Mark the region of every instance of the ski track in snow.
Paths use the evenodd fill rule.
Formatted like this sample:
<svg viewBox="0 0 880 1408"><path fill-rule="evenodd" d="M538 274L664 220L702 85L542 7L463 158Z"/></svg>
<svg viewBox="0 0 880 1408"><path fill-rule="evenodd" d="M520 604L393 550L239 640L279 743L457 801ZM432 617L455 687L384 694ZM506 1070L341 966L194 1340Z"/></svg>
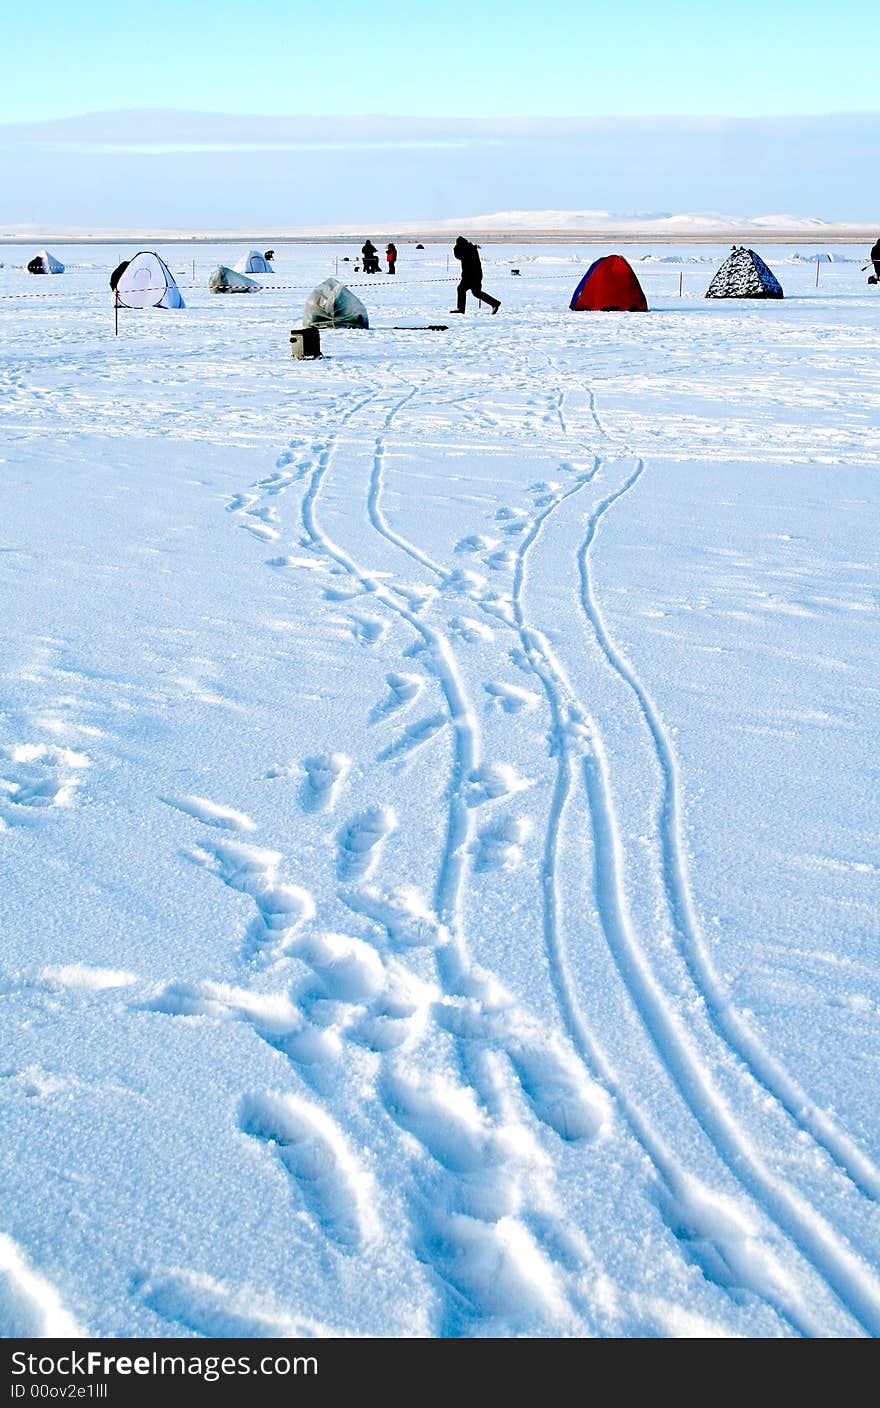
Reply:
<svg viewBox="0 0 880 1408"><path fill-rule="evenodd" d="M701 934L689 882L682 835L680 774L671 739L648 689L609 634L593 587L590 554L602 516L636 484L645 466L640 460L635 470L617 490L601 501L590 515L579 557L582 605L586 619L608 663L634 693L655 748L663 780L663 797L658 825L665 885L674 924L694 979L720 1034L769 1092L816 1142L825 1148L858 1187L874 1200L880 1198L880 1171L812 1100L766 1048L733 1006L715 970Z"/></svg>
<svg viewBox="0 0 880 1408"><path fill-rule="evenodd" d="M583 722L577 704L563 718L555 695L560 751L567 751L568 738L581 729L588 739L582 764L593 815L597 853L604 858L596 876L606 930L634 1001L664 1062L687 1102L735 1177L756 1197L761 1207L812 1263L869 1333L876 1333L880 1288L870 1271L812 1207L781 1180L772 1176L755 1150L751 1148L690 1048L682 1039L665 1000L644 967L625 910L618 868L620 851L605 761L600 742L594 767L589 738L596 724ZM757 1266L749 1277L801 1333L814 1333L816 1323L803 1302L787 1296L782 1289L783 1277L777 1269ZM389 527L379 506L384 442L377 438L369 505L370 517L383 536L442 579L449 577L436 562ZM599 503L590 519L580 570L601 515L635 484L645 468L640 460L620 489ZM514 602L521 597L523 564L532 541L560 500L551 498L550 504L534 521L518 555L514 586ZM796 1104L790 1098L781 1100L788 1112L815 1138L820 1127L803 1096ZM835 1157L849 1142L837 1135L829 1121L822 1120L820 1143L827 1147L830 1132ZM671 1184L680 1188L686 1183L663 1150L658 1164ZM526 654L535 664L535 643L520 613L518 622ZM589 411L600 434L604 431L591 391ZM583 586L583 608L594 625L587 588ZM856 1150L848 1160L840 1159L849 1172L859 1156ZM672 756L667 739L662 763ZM684 866L678 853L678 873L681 878ZM607 634L600 636L603 648L609 644ZM551 856L547 869L552 872L555 862ZM774 1085L763 1080L775 1096ZM680 906L682 882L676 897ZM561 497L580 490L579 485Z"/></svg>
<svg viewBox="0 0 880 1408"><path fill-rule="evenodd" d="M595 389L544 356L551 385L531 388L536 351L510 356L526 406L517 434L558 438L556 477L534 484L525 504L485 502L482 519L453 534L448 563L405 533L387 507L394 455L429 383L391 363L384 388L326 403L262 478L226 498L227 520L254 536L255 569L297 574L332 638L381 665L384 692L361 711L376 746L360 757L348 739L266 771L319 839L338 908L331 923L316 900L307 859L275 839L263 845L260 814L189 792L161 797L187 841L181 858L246 915L234 973L145 984L132 973L77 964L44 968L1 989L85 1003L107 993L145 1020L207 1023L219 1044L234 1028L275 1061L273 1085L242 1083L229 1134L278 1189L295 1228L309 1228L332 1278L356 1263L363 1278L392 1276L388 1245L406 1246L412 1278L425 1290L425 1334L602 1334L648 1324L651 1333L700 1333L711 1322L618 1288L609 1256L593 1249L561 1192L556 1159L594 1171L630 1144L644 1156L644 1189L677 1254L734 1304L761 1301L780 1334L822 1336L832 1300L846 1333L880 1335L880 1280L844 1231L853 1207L880 1200L880 1170L777 1058L727 990L705 939L689 872L683 769L650 686L615 639L600 602L594 550L606 519L635 500L651 466L605 423ZM200 1335L307 1337L353 1333L347 1322L330 1326L248 1288L165 1262L138 1275L135 1296L164 1323ZM673 986L631 901L632 840L617 799L615 739L603 733L582 680L593 669L610 677L631 699L646 763L640 800L652 819L646 849L681 972ZM468 917L484 886L494 902L524 883L537 885L553 1017L520 998L482 956L481 935ZM0 756L0 827L49 825L57 808L76 807L95 768L85 752L28 739ZM25 1335L84 1334L15 1241L0 1234L0 1330ZM577 852L607 962L617 975L633 1024L618 1032L589 1006L580 965L587 934L563 856ZM583 638L575 645L537 614L532 574L538 553L578 536L566 570ZM418 768L436 788L422 800L439 834L430 889L409 874L421 818L395 783ZM432 388L432 416L451 415L502 441L508 407L473 405L469 391ZM493 751L511 729L532 739L537 766L525 776ZM821 1203L797 1181L805 1147L834 1170ZM550 779L540 828L531 804L543 768ZM381 1157L391 1147L404 1174L386 1188ZM631 1053L644 1049L652 1067L634 1080ZM657 1081L676 1107L657 1116Z"/></svg>
<svg viewBox="0 0 880 1408"><path fill-rule="evenodd" d="M595 723L577 700L546 639L529 627L522 613L522 590L528 551L557 505L580 490L576 485L539 514L522 546L515 575L514 602L524 649L547 693L555 719L560 770L545 861L550 900L549 947L569 1027L593 1069L600 1071L627 1109L629 1098L609 1071L603 1052L598 1058L595 1040L586 1032L572 996L556 924L559 902L554 890L556 838L577 762L585 780L593 829L597 905L610 949L658 1054L686 1102L734 1176L754 1196L764 1211L807 1257L869 1334L876 1334L880 1323L880 1286L871 1271L810 1203L771 1171L739 1127L662 992L657 987L631 928L621 871L623 856L604 748ZM779 1291L776 1303L788 1320L805 1334L815 1333L815 1322L804 1303L786 1304ZM602 514L638 481L644 467L640 461L618 490L600 502L589 521L587 544ZM642 1128L642 1142L668 1180L670 1160L667 1151L659 1151L654 1133L646 1138L642 1116L630 1117L632 1128ZM676 1169L672 1181L679 1187L684 1181Z"/></svg>
<svg viewBox="0 0 880 1408"><path fill-rule="evenodd" d="M540 495L544 506L530 518L519 511L500 514L520 535L515 560L510 613L481 593L479 575L446 568L390 525L382 505L388 438L394 419L419 392L413 385L387 410L375 441L366 508L374 531L446 587L464 588L482 614L519 635L525 661L548 698L554 725L557 779L544 846L545 934L559 1006L568 1034L589 1075L608 1089L661 1179L668 1223L709 1274L761 1296L801 1335L821 1332L805 1297L792 1288L775 1249L689 1175L616 1074L613 1059L584 1022L568 967L557 854L572 787L582 779L592 820L597 901L606 940L660 1061L724 1163L772 1224L799 1249L869 1334L878 1332L880 1292L869 1270L812 1207L767 1167L743 1133L653 977L632 928L621 874L622 854L604 749L594 721L576 698L545 637L528 625L522 605L529 552L551 514L608 468L601 456L567 488ZM334 459L335 437L319 448L302 502L302 522L313 547L346 572L376 605L402 620L417 637L420 663L439 681L454 739L446 843L435 887L435 910L447 940L436 950L441 989L457 999L485 991L485 975L474 969L461 928L461 896L471 857L474 870L515 865L529 828L512 816L478 829L469 815L466 780L480 774L478 728L449 637L422 619L406 590L364 568L320 527L319 496ZM674 754L651 698L607 633L589 574L589 551L602 516L639 481L645 465L640 459L618 487L591 510L577 563L582 611L606 660L635 692L657 752L666 787L659 829L668 900L679 937L689 945L690 968L723 1037L796 1121L870 1191L870 1165L803 1096L793 1100L784 1071L744 1032L696 942L680 832ZM477 1201L489 1199L495 1222L474 1224L469 1200L456 1193L438 1227L422 1213L413 1214L414 1246L449 1287L446 1327L462 1323L461 1296L472 1314L510 1316L517 1302L541 1323L565 1325L572 1314L553 1264L521 1222L509 1221L523 1190L488 1193L485 1178ZM488 1118L506 1129L512 1106L495 1059L475 1042L481 1028L498 1024L494 1017L463 1015L456 1004L450 1026L459 1036L462 1075ZM369 880L395 821L387 806L350 818L339 834L339 879L348 886ZM393 1071L380 1082L387 1111L445 1167L450 1163L434 1143L451 1116L423 1097L415 1108ZM255 1117L268 1099L242 1126L277 1145L295 1174L302 1160L286 1152L303 1142L318 1165L333 1163L332 1139L321 1139L307 1119L293 1140L268 1119ZM308 1195L331 1237L358 1243L354 1195L337 1179L322 1200L320 1180ZM509 1042L506 1054L534 1111L542 1117L543 1035L527 1048ZM602 1125L601 1102L583 1119L575 1092L557 1103L563 1119L543 1118L565 1136L593 1137ZM379 761L402 757L439 733L442 715L411 723L379 755ZM539 696L522 687L490 681L484 687L508 714L534 709ZM418 692L412 676L390 676L388 696L374 707L374 721L397 713ZM388 632L382 619L358 613L357 637L370 644ZM472 1268L489 1256L504 1268L491 1295ZM287 1054L313 1050L301 1033L287 1039ZM605 431L590 390L588 411L600 437ZM317 795L329 789L311 784L318 769L306 762L307 786ZM473 644L489 639L473 629L461 637ZM556 406L561 433L566 433L560 392ZM420 1122L411 1109L434 1110ZM342 1215L344 1234L333 1228Z"/></svg>

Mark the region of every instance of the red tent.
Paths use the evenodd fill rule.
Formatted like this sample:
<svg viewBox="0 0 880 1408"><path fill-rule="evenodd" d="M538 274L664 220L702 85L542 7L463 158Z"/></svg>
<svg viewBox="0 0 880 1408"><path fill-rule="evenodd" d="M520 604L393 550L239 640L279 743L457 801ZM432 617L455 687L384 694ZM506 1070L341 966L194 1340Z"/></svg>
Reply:
<svg viewBox="0 0 880 1408"><path fill-rule="evenodd" d="M571 310L630 311L648 311L645 295L634 272L626 259L618 255L609 255L594 262L577 287L570 303Z"/></svg>

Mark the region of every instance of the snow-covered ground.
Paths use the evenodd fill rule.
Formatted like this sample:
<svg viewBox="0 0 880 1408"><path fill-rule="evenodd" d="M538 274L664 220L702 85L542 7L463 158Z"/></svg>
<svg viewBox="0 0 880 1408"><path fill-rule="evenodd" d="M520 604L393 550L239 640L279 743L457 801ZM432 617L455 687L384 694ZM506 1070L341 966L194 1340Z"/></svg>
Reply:
<svg viewBox="0 0 880 1408"><path fill-rule="evenodd" d="M211 297L206 273L241 251L171 248L187 309L122 315L115 340L106 275L123 250L58 248L64 276L28 278L21 250L0 250L2 693L0 768L2 963L0 1326L4 1333L129 1335L856 1336L880 1332L880 952L880 589L878 585L880 304L849 248L819 271L782 248L768 257L787 293L784 303L708 303L701 296L724 250L635 249L651 315L569 314L568 297L596 249L485 250L486 287L504 299L500 316L471 312L445 332L391 330L394 322L443 320L454 298L444 250L402 248L399 276L361 288L375 327L323 335L324 361L294 363L286 341L310 286L332 271L341 250L285 249L260 295Z"/></svg>

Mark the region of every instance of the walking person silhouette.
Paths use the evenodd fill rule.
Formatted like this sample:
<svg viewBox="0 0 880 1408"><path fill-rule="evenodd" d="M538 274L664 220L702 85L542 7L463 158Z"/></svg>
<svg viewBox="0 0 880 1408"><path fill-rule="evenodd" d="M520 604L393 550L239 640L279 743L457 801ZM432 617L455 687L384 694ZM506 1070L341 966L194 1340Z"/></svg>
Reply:
<svg viewBox="0 0 880 1408"><path fill-rule="evenodd" d="M461 277L457 291L457 307L449 311L464 315L468 291L479 301L486 303L491 307L493 314L497 314L501 301L482 291L482 266L477 246L460 235L455 242L453 254L461 262Z"/></svg>

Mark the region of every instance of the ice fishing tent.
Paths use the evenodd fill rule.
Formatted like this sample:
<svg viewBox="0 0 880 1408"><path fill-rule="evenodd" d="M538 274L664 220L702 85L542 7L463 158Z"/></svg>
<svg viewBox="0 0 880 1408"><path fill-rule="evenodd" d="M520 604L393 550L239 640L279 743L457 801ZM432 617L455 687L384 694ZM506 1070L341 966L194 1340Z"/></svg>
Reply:
<svg viewBox="0 0 880 1408"><path fill-rule="evenodd" d="M570 303L570 309L574 311L592 310L601 311L647 311L648 305L639 281L627 260L620 255L609 255L594 262L577 286Z"/></svg>
<svg viewBox="0 0 880 1408"><path fill-rule="evenodd" d="M59 274L64 272L64 265L45 249L38 252L26 265L27 271L32 274Z"/></svg>
<svg viewBox="0 0 880 1408"><path fill-rule="evenodd" d="M338 280L332 277L325 280L314 289L306 301L303 317L304 326L339 328L368 328L369 322L367 311L360 299Z"/></svg>
<svg viewBox="0 0 880 1408"><path fill-rule="evenodd" d="M116 287L116 296L119 307L144 308L154 307L170 309L184 308L184 302L173 276L165 263L157 254L143 250L134 256L120 275Z"/></svg>
<svg viewBox="0 0 880 1408"><path fill-rule="evenodd" d="M257 273L269 273L273 272L271 265L268 260L267 256L255 250L251 250L246 254L241 256L232 267L236 272L244 274Z"/></svg>
<svg viewBox="0 0 880 1408"><path fill-rule="evenodd" d="M260 286L257 281L234 269L223 265L219 265L210 273L208 281L209 287L212 293L248 293L259 290Z"/></svg>
<svg viewBox="0 0 880 1408"><path fill-rule="evenodd" d="M733 246L731 253L716 272L706 292L706 298L783 298L783 290L776 277L754 250L744 247Z"/></svg>

